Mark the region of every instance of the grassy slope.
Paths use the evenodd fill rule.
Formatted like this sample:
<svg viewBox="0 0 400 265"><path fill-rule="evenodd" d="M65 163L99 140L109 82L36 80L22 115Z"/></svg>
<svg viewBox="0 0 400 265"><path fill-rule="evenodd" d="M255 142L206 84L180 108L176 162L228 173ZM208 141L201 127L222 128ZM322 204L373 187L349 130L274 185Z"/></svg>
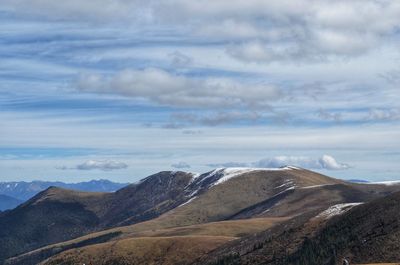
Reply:
<svg viewBox="0 0 400 265"><path fill-rule="evenodd" d="M68 191L60 189L51 188L40 194L40 200L33 199L21 205L12 211L6 212L0 219L0 255L0 263L3 258L45 245L66 240L72 237L80 236L83 233L88 233L94 231L89 228L94 227L98 224L98 217L95 212L97 205L97 201L105 195L101 193L89 193ZM45 200L47 203L40 203Z"/></svg>
<svg viewBox="0 0 400 265"><path fill-rule="evenodd" d="M395 193L390 195L356 207L343 214L324 221L321 217L307 218L291 225L285 224L283 228L279 225L267 231L246 239L232 242L214 251L204 258L200 264L250 264L254 265L261 264L286 265L291 264L300 265L304 264L313 265L339 264L341 257L348 257L353 264L373 264L377 262L398 262L400 258L400 193Z"/></svg>
<svg viewBox="0 0 400 265"><path fill-rule="evenodd" d="M111 227L120 226L121 223L131 224L154 218L182 203L185 199L182 191L191 179L191 174L180 172L173 173L167 172L160 172L135 185L130 185L114 193L81 192L51 187L35 196L15 209L0 214L0 264L7 258L51 244L64 241Z"/></svg>
<svg viewBox="0 0 400 265"><path fill-rule="evenodd" d="M75 248L77 244L80 245L84 245L86 241L92 240L103 237L106 235L112 235L112 233L117 233L123 229L124 233L117 237L112 239L112 242L135 238L145 238L154 237L166 239L168 237L174 238L178 236L182 236L199 237L208 236L210 241L213 238L218 239L217 242L226 242L225 238L231 239L265 230L283 221L287 220L287 218L257 218L253 219L217 222L181 227L165 229L145 230L141 224L134 225L129 227L129 232L127 231L128 227L109 230L106 232L101 232L82 237L77 239L45 247L31 252L14 259L10 259L8 264L35 264L36 260L47 253L56 254L64 250ZM94 249L97 249L96 245L93 245ZM89 249L93 246L88 246L87 249ZM138 225L137 229L133 228ZM72 252L76 254L78 252Z"/></svg>
<svg viewBox="0 0 400 265"><path fill-rule="evenodd" d="M53 265L92 264L112 265L139 264L157 265L155 264L171 265L188 264L213 249L232 239L234 239L230 237L202 236L185 236L183 237L159 237L133 238L109 242L67 251L51 258L40 264Z"/></svg>
<svg viewBox="0 0 400 265"><path fill-rule="evenodd" d="M230 217L240 211L255 204L259 203L287 189L283 184L288 180L292 180L297 187L325 184L332 184L343 183L342 181L330 178L310 171L302 170L286 170L284 171L271 171L267 173L264 171L258 171L246 174L240 177L234 178L222 184L213 187L196 198L190 203L172 210L155 219L152 224L158 228L167 227L172 227L196 224L224 220Z"/></svg>

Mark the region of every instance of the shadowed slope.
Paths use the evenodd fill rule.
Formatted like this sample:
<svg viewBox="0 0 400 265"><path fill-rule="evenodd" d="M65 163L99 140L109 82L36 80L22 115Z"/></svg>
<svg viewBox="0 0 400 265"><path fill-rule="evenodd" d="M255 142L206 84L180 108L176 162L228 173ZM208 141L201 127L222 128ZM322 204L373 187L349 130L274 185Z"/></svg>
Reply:
<svg viewBox="0 0 400 265"><path fill-rule="evenodd" d="M0 262L5 258L50 244L67 240L92 232L101 230L107 227L113 227L125 223L130 224L154 218L184 202L183 188L190 182L192 174L181 172L161 172L145 179L139 183L130 185L114 193L103 193L81 192L51 187L35 196L30 200L11 211L0 213L0 246Z"/></svg>

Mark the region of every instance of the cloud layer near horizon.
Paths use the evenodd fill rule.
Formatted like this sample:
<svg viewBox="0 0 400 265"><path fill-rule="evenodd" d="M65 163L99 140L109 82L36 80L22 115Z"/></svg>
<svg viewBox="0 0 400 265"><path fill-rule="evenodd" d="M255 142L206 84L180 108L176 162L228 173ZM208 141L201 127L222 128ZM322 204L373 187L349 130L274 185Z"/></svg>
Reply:
<svg viewBox="0 0 400 265"><path fill-rule="evenodd" d="M207 166L214 167L248 167L271 168L277 168L285 166L296 166L308 169L315 169L338 170L343 170L351 168L348 164L338 162L335 158L329 155L324 155L317 159L304 156L277 156L270 158L265 158L260 160L256 162L249 163L239 162L229 162L217 164L210 164Z"/></svg>
<svg viewBox="0 0 400 265"><path fill-rule="evenodd" d="M80 170L96 170L109 171L123 169L129 168L127 164L122 162L110 160L88 160L81 164L79 164L74 167L69 167L63 166L58 168L58 169L65 170L73 169Z"/></svg>

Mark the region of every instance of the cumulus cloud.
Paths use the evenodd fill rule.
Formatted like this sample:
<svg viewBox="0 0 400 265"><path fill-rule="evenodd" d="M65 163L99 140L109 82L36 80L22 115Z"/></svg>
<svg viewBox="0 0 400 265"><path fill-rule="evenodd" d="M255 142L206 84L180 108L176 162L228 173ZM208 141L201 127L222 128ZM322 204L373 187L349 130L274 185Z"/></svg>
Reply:
<svg viewBox="0 0 400 265"><path fill-rule="evenodd" d="M213 167L248 167L271 168L277 168L289 165L294 166L310 169L342 170L348 169L351 167L347 164L338 162L335 158L329 155L324 155L319 158L314 158L303 156L277 156L270 158L265 158L255 162L249 163L235 162L231 162L216 164L208 164L208 166Z"/></svg>
<svg viewBox="0 0 400 265"><path fill-rule="evenodd" d="M171 167L178 169L184 169L192 167L188 164L189 163L183 162L182 161L171 165Z"/></svg>
<svg viewBox="0 0 400 265"><path fill-rule="evenodd" d="M142 99L162 105L182 107L238 107L242 106L251 107L266 107L272 101L281 98L281 92L276 86L268 84L249 84L226 78L193 78L183 75L173 74L164 70L155 68L140 70L124 70L112 76L104 76L96 74L83 74L78 82L78 89L83 92L106 93L118 94L138 99Z"/></svg>
<svg viewBox="0 0 400 265"><path fill-rule="evenodd" d="M321 167L321 168L331 170L338 170L347 169L351 167L348 164L342 163L337 162L335 158L331 156L327 155L323 155L318 161Z"/></svg>
<svg viewBox="0 0 400 265"><path fill-rule="evenodd" d="M74 167L69 167L63 166L58 168L58 169L65 170L71 169L82 170L95 170L110 171L115 170L124 169L128 168L128 165L122 162L115 161L111 160L88 160L81 164L79 164Z"/></svg>

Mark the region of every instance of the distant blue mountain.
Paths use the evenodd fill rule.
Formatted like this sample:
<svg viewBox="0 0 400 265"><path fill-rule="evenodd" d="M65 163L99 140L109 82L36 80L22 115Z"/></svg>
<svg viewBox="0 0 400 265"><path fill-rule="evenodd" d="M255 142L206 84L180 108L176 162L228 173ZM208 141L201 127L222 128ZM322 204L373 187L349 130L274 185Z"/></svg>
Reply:
<svg viewBox="0 0 400 265"><path fill-rule="evenodd" d="M40 181L24 182L0 182L0 194L6 195L17 199L23 201L27 200L35 195L51 186L54 186L68 189L84 191L101 192L112 192L117 190L129 184L126 183L118 183L112 182L108 180L93 180L86 182L73 183L55 182Z"/></svg>
<svg viewBox="0 0 400 265"><path fill-rule="evenodd" d="M346 180L349 182L356 183L369 183L369 181L365 180L355 179Z"/></svg>
<svg viewBox="0 0 400 265"><path fill-rule="evenodd" d="M2 211L15 208L17 206L23 202L23 201L6 195L0 194L0 211Z"/></svg>

